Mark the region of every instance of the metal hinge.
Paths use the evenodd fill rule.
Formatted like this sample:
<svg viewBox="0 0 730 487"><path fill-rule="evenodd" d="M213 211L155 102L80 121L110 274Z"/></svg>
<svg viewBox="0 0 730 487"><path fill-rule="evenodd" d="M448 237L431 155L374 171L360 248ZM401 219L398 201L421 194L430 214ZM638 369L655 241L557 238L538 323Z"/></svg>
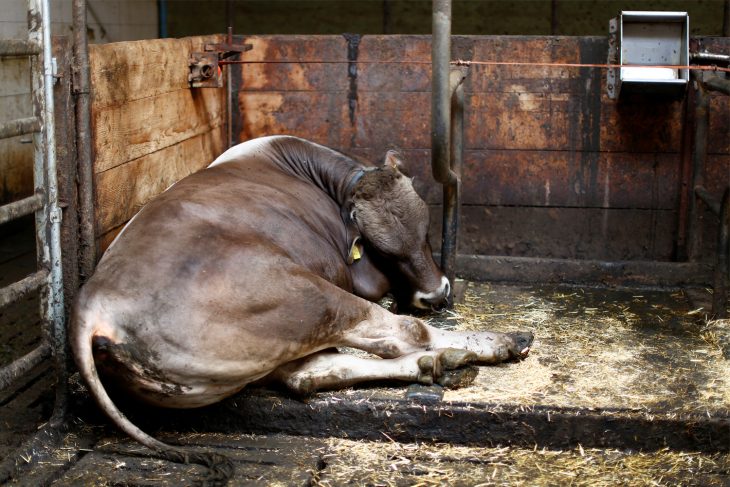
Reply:
<svg viewBox="0 0 730 487"><path fill-rule="evenodd" d="M52 56L51 61L51 74L54 80L54 84L58 83L60 77L58 73L58 69L57 58Z"/></svg>
<svg viewBox="0 0 730 487"><path fill-rule="evenodd" d="M57 208L52 208L49 213L50 221L51 224L60 224L62 220L62 211L60 208L56 207Z"/></svg>

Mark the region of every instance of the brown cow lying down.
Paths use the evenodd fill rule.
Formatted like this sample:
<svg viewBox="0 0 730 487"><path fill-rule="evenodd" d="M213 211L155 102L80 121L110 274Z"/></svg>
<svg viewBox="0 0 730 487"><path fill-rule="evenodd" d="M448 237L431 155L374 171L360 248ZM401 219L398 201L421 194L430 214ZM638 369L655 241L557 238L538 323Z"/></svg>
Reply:
<svg viewBox="0 0 730 487"><path fill-rule="evenodd" d="M427 237L428 207L399 170L397 156L390 152L382 166L370 167L323 146L292 136L272 136L246 142L228 150L207 168L180 181L145 206L117 237L80 293L73 311L70 339L77 365L97 402L117 426L144 445L162 452L172 448L141 431L118 410L100 382L100 375L138 399L163 407L194 408L214 403L261 379L282 381L299 394L323 388L338 388L373 379L392 379L424 383L448 383L461 368L472 363L492 364L527 355L533 336L528 333L453 332L436 329L413 317L396 315L373 303L397 285L399 300L408 299L413 307L426 308L444 303L450 292L449 282L434 263ZM368 359L335 352L334 347L356 347L383 358ZM191 459L182 448L173 448L181 459Z"/></svg>

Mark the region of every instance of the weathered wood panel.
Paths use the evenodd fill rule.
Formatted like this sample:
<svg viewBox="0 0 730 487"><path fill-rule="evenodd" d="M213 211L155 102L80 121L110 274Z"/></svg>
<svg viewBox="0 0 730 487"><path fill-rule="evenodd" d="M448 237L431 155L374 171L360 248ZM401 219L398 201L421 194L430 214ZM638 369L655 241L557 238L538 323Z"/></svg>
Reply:
<svg viewBox="0 0 730 487"><path fill-rule="evenodd" d="M188 84L188 59L192 51L203 51L205 44L222 41L222 35L181 39L165 39L90 46L90 59L92 78L92 121L96 203L96 230L100 249L104 250L124 224L149 200L183 177L206 166L225 149L227 115L224 89L189 89Z"/></svg>
<svg viewBox="0 0 730 487"><path fill-rule="evenodd" d="M210 164L224 149L223 143L225 130L220 127L211 132L192 137L172 146L148 154L128 163L97 174L96 180L98 197L96 210L98 223L101 229L114 229L127 221L135 214L150 200L180 179Z"/></svg>
<svg viewBox="0 0 730 487"><path fill-rule="evenodd" d="M95 173L102 172L154 152L184 141L190 138L213 131L225 123L225 101L223 97L223 90L209 89L187 89L165 93L157 96L131 101L122 105L95 109L92 114L94 130Z"/></svg>
<svg viewBox="0 0 730 487"><path fill-rule="evenodd" d="M479 253L597 259L671 259L676 233L685 101L645 97L624 98L617 102L606 97L606 70L560 66L501 66L473 65L465 82L465 162L462 190L466 221L473 220L472 230L462 229L462 249ZM238 100L244 123L238 134L241 140L272 133L293 133L372 160L380 157L387 148L400 148L406 158L409 172L416 177L416 188L432 206L441 204L441 190L430 177L430 36L363 36L355 52L352 39L333 35L307 39L303 44L298 36L256 36L245 39L256 47L243 59L294 61L290 64L243 65ZM605 63L608 46L606 37L514 37L454 36L452 43L452 59L539 63ZM730 98L712 95L707 180L716 193L730 178L729 162ZM729 46L726 38L702 41L713 52L723 52ZM352 63L332 66L331 60L347 61L348 45Z"/></svg>
<svg viewBox="0 0 730 487"><path fill-rule="evenodd" d="M119 106L131 101L157 96L168 92L188 89L188 69L187 58L190 52L203 51L205 44L222 41L220 36L205 36L179 39L156 39L121 43L93 44L89 46L91 83L93 87L94 107Z"/></svg>

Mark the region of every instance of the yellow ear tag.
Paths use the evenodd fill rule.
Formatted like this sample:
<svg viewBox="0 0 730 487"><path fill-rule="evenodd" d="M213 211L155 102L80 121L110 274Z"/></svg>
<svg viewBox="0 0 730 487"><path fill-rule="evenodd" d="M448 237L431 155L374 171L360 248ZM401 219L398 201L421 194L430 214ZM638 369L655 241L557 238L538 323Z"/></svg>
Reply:
<svg viewBox="0 0 730 487"><path fill-rule="evenodd" d="M362 258L361 253L357 244L355 243L352 248L352 255L353 261L356 261Z"/></svg>

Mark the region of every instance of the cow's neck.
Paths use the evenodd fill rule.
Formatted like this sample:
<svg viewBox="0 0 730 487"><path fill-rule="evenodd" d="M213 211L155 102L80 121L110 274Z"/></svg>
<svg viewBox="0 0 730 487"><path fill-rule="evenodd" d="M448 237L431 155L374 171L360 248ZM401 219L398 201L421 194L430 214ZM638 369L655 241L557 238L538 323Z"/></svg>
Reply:
<svg viewBox="0 0 730 487"><path fill-rule="evenodd" d="M273 142L272 145L275 149L274 161L284 170L300 178L307 180L327 193L339 206L343 205L356 183L364 173L365 169L363 165L344 155L329 148L300 139L287 137Z"/></svg>

